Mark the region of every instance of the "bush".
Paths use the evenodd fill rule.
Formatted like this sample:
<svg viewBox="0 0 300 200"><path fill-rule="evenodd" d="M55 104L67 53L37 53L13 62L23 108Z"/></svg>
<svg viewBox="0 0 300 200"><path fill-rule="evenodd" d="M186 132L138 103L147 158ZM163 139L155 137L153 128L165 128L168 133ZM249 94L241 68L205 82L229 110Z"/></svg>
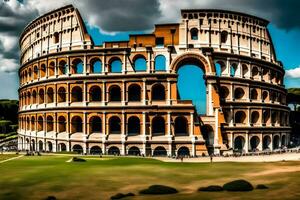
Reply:
<svg viewBox="0 0 300 200"><path fill-rule="evenodd" d="M82 158L77 157L73 157L72 161L75 162L86 162L86 160Z"/></svg>
<svg viewBox="0 0 300 200"><path fill-rule="evenodd" d="M55 200L58 199L54 196L49 196L45 199L48 200Z"/></svg>
<svg viewBox="0 0 300 200"><path fill-rule="evenodd" d="M262 184L258 184L256 187L256 189L268 189L268 187L267 186Z"/></svg>
<svg viewBox="0 0 300 200"><path fill-rule="evenodd" d="M117 199L121 199L129 196L134 196L136 195L132 193L122 194L124 193L119 193L111 197L111 200Z"/></svg>
<svg viewBox="0 0 300 200"><path fill-rule="evenodd" d="M253 186L248 181L244 180L237 180L230 182L223 185L223 189L229 191L251 191L253 190Z"/></svg>
<svg viewBox="0 0 300 200"><path fill-rule="evenodd" d="M174 188L168 186L160 185L153 185L148 188L140 191L140 194L171 194L178 193L178 191Z"/></svg>
<svg viewBox="0 0 300 200"><path fill-rule="evenodd" d="M212 192L223 191L223 187L216 185L212 185L207 187L202 187L197 190L199 191Z"/></svg>

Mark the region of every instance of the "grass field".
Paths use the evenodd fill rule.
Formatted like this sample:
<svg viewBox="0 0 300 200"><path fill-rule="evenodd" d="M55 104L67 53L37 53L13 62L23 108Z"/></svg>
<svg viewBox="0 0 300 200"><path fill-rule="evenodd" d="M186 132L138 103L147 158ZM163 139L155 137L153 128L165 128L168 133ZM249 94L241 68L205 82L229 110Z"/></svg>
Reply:
<svg viewBox="0 0 300 200"><path fill-rule="evenodd" d="M119 192L133 192L138 196L125 198L125 199L166 200L224 199L262 199L266 200L273 199L300 199L300 171L299 162L257 163L198 163L165 163L157 160L137 158L122 158L111 157L105 158L87 157L87 162L81 163L66 162L73 157L66 155L55 155L57 156L26 157L26 156L0 164L0 199L19 200L17 199L27 200L44 199L48 196L52 195L60 199L74 200L77 199L93 199L104 200ZM222 185L227 182L236 179L245 179L251 182L254 186L258 184L265 184L270 188L266 190L255 190L251 192L216 192L212 193L196 192L199 187L214 184ZM179 193L174 195L146 196L138 195L139 190L146 188L153 184L160 184L174 187L179 190Z"/></svg>

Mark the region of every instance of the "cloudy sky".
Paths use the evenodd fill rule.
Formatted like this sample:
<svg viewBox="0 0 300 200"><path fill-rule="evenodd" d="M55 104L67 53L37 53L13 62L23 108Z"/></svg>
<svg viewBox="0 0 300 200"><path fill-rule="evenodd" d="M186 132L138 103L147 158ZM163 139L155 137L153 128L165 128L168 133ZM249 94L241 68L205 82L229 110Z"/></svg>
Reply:
<svg viewBox="0 0 300 200"><path fill-rule="evenodd" d="M285 83L287 87L299 87L300 83L300 24L300 16L298 12L300 5L300 0L211 0L107 0L22 0L0 0L0 98L8 98L17 99L18 80L17 75L17 70L19 66L18 57L18 37L23 28L34 18L44 13L64 5L73 4L79 9L88 27L90 33L98 45L105 40L114 40L127 39L129 33L133 31L148 32L152 30L155 23L178 22L179 19L180 9L189 8L211 8L226 9L244 12L268 19L271 23L269 27L275 44L277 55L279 60L283 61L286 71L286 79Z"/></svg>

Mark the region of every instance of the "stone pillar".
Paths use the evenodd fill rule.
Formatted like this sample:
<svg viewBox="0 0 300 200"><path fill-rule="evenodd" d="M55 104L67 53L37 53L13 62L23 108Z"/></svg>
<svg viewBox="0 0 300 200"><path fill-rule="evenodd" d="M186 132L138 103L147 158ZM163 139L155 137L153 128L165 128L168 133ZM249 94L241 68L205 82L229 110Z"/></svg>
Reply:
<svg viewBox="0 0 300 200"><path fill-rule="evenodd" d="M171 103L171 85L169 80L167 83L167 105L171 105L172 101Z"/></svg>
<svg viewBox="0 0 300 200"><path fill-rule="evenodd" d="M103 105L106 105L107 98L106 97L106 83L104 80L102 83L102 101Z"/></svg>
<svg viewBox="0 0 300 200"><path fill-rule="evenodd" d="M146 100L147 96L147 90L146 83L146 79L143 79L143 105L146 105L147 103L147 98Z"/></svg>
<svg viewBox="0 0 300 200"><path fill-rule="evenodd" d="M246 153L248 153L249 149L249 137L248 133L246 133L245 140L245 147L244 148Z"/></svg>
<svg viewBox="0 0 300 200"><path fill-rule="evenodd" d="M122 141L121 155L126 155L126 150L125 146L126 138L126 118L124 110L122 113L121 131L121 143Z"/></svg>

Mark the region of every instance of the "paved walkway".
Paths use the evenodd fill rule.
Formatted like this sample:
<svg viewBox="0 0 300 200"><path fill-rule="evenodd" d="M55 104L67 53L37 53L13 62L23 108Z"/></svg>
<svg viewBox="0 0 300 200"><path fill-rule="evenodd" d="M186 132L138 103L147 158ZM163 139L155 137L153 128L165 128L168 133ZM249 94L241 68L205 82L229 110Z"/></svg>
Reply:
<svg viewBox="0 0 300 200"><path fill-rule="evenodd" d="M213 162L271 162L290 161L300 161L300 153L284 153L280 154L264 155L250 156L230 157L213 157ZM183 162L200 163L205 163L210 162L210 158L208 157L198 157L196 158L185 158L184 157ZM170 158L166 157L159 157L155 159L157 159L166 162L181 162L181 160L179 159Z"/></svg>

